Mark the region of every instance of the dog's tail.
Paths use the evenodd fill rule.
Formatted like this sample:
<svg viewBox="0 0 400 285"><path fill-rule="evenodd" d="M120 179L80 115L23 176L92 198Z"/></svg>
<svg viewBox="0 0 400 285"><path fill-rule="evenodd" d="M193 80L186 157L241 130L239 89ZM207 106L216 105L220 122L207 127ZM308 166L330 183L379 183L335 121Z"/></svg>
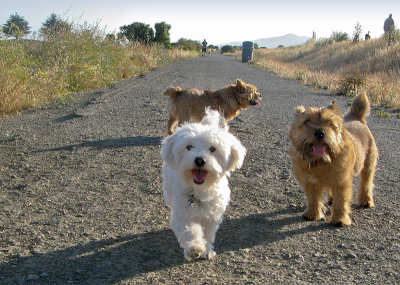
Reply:
<svg viewBox="0 0 400 285"><path fill-rule="evenodd" d="M205 115L202 120L200 124L214 126L222 129L226 129L228 132L229 127L228 126L225 118L219 111L215 110L213 110L209 107L208 106L205 110Z"/></svg>
<svg viewBox="0 0 400 285"><path fill-rule="evenodd" d="M174 97L179 96L182 90L180 87L171 87L167 89L163 94L164 96L168 96L172 98L176 98Z"/></svg>
<svg viewBox="0 0 400 285"><path fill-rule="evenodd" d="M361 94L356 97L355 98L350 108L350 110L344 117L345 121L357 120L362 122L366 125L366 117L369 115L370 111L370 103L368 98L366 94L366 92L362 92Z"/></svg>

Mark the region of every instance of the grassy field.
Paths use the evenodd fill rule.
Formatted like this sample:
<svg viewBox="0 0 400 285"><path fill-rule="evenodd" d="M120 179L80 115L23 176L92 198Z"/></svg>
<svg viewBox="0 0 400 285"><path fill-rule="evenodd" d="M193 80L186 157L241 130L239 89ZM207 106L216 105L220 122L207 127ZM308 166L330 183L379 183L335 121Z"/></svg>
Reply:
<svg viewBox="0 0 400 285"><path fill-rule="evenodd" d="M0 116L17 113L27 108L40 106L47 103L55 98L64 98L71 93L105 87L119 80L139 75L147 72L156 67L162 66L183 58L197 56L193 52L176 49L166 49L159 45L145 45L138 43L121 44L118 40L106 39L105 34L97 25L81 25L74 27L71 31L49 37L44 41L22 40L8 40L0 37Z"/></svg>
<svg viewBox="0 0 400 285"><path fill-rule="evenodd" d="M254 63L262 68L273 72L279 76L297 80L303 84L309 85L319 89L325 89L335 94L346 95L353 95L365 90L374 104L400 110L400 42L395 43L388 47L384 38L371 40L355 43L348 41L330 43L318 42L310 42L302 46L271 49L256 49L254 55ZM238 59L242 56L236 53Z"/></svg>

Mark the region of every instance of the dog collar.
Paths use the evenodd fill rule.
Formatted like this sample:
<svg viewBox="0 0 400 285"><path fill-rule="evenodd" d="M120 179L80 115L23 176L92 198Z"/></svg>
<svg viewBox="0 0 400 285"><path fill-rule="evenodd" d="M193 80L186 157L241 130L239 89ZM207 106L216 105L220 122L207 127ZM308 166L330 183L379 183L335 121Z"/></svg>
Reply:
<svg viewBox="0 0 400 285"><path fill-rule="evenodd" d="M188 188L186 189L188 193L189 193L187 206L184 208L192 207L196 205L200 205L201 204L201 200L196 197L195 196L193 192L195 191L191 188Z"/></svg>
<svg viewBox="0 0 400 285"><path fill-rule="evenodd" d="M200 205L201 201L202 200L200 200L193 195L195 194L193 194L189 196L188 199L188 203L186 207L186 208L191 207L193 207L195 205Z"/></svg>
<svg viewBox="0 0 400 285"><path fill-rule="evenodd" d="M236 101L240 108L241 105L238 98L236 94L234 96L236 100Z"/></svg>

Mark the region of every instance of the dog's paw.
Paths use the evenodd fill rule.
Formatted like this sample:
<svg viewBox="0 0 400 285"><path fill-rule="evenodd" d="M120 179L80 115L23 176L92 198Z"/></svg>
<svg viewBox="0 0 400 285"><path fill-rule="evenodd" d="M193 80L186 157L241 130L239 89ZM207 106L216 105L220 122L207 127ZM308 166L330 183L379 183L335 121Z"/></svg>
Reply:
<svg viewBox="0 0 400 285"><path fill-rule="evenodd" d="M302 216L304 219L313 221L324 220L325 216L323 212L321 211L316 212L308 209L302 214Z"/></svg>
<svg viewBox="0 0 400 285"><path fill-rule="evenodd" d="M201 256L202 258L210 260L216 257L216 252L213 250L209 250L207 251Z"/></svg>
<svg viewBox="0 0 400 285"><path fill-rule="evenodd" d="M198 259L199 258L205 253L206 249L204 245L195 244L193 245L192 245L187 248L185 248L184 253L185 258L189 261L194 259Z"/></svg>
<svg viewBox="0 0 400 285"><path fill-rule="evenodd" d="M372 208L376 207L375 206L373 199L367 199L369 198L361 199L359 198L357 203L359 207Z"/></svg>
<svg viewBox="0 0 400 285"><path fill-rule="evenodd" d="M331 217L330 222L329 222L331 225L343 227L344 226L350 226L351 224L351 220L349 216L347 215L343 216L345 217L339 218L335 218Z"/></svg>

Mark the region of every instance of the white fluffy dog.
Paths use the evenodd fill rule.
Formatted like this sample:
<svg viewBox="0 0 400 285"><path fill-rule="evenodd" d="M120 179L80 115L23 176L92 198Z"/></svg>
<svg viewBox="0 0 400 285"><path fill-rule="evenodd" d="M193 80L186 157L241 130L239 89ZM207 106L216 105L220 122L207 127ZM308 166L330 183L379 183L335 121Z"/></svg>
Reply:
<svg viewBox="0 0 400 285"><path fill-rule="evenodd" d="M223 214L230 200L230 189L228 185L228 178L231 171L241 167L245 156L246 150L237 138L230 133L225 119L216 111L212 111L208 109L206 115L200 123L188 123L177 129L173 135L169 136L163 140L161 153L163 161L163 185L165 202L171 209L171 226L180 245L184 250L184 255L187 260L202 258L211 259L216 256L213 247L216 233L222 221Z"/></svg>

